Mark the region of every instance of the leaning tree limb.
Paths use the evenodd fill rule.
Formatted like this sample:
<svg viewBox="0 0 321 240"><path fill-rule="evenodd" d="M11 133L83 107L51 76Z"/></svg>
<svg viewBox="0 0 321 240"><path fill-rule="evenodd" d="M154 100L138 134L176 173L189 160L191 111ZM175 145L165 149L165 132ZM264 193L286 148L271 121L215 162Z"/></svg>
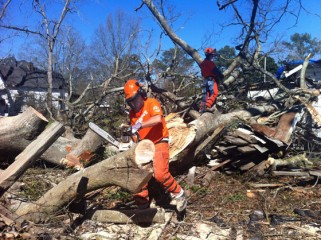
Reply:
<svg viewBox="0 0 321 240"><path fill-rule="evenodd" d="M157 8L154 4L152 0L142 0L154 16L158 22L159 22L163 29L173 42L177 44L199 64L203 61L196 49L193 48L189 45L183 40L172 30L165 17L159 12Z"/></svg>

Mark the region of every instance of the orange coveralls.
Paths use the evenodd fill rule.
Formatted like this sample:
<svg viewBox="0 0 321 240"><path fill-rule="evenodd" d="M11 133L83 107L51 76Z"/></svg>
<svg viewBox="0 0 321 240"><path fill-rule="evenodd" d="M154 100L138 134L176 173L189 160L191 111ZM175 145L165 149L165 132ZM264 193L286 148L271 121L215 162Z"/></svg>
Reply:
<svg viewBox="0 0 321 240"><path fill-rule="evenodd" d="M180 186L169 172L169 148L168 139L169 135L168 131L163 114L160 103L156 99L152 98L147 98L144 102L142 109L138 112L131 110L129 116L131 125L134 125L137 121L143 122L156 115L162 115L162 123L151 127L145 128L140 129L138 132L141 139L148 139L152 141L155 145L155 154L153 164L154 174L154 178L163 186L166 191L174 194L178 194L181 190ZM134 195L140 197L149 201L148 192L148 185L145 185L140 193Z"/></svg>

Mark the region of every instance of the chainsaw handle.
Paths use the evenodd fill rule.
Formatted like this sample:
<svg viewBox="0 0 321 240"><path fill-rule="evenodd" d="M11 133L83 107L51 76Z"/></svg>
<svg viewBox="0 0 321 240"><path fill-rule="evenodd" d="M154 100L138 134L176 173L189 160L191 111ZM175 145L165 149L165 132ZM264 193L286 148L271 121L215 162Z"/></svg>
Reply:
<svg viewBox="0 0 321 240"><path fill-rule="evenodd" d="M141 140L140 136L138 132L135 133L135 134L137 138L137 142L140 142Z"/></svg>

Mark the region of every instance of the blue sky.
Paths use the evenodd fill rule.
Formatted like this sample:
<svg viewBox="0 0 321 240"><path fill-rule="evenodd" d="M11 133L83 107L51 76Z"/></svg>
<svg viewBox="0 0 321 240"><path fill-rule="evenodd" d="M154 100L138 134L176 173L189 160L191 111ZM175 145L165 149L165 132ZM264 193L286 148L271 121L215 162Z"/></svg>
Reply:
<svg viewBox="0 0 321 240"><path fill-rule="evenodd" d="M230 44L234 44L233 39L236 33L234 28L226 28L222 31L220 24L227 22L232 16L225 10L219 11L215 0L175 0L174 3L177 10L182 13L180 24L176 24L177 29L177 34L194 47L197 48L201 47L207 33L215 33L211 43L219 48ZM82 30L85 28L84 34L88 34L88 39L95 29L90 26L97 26L105 20L106 14L121 10L138 17L142 17L144 25L148 28L160 29L145 6L137 12L133 11L140 6L141 1L135 0L107 0L103 1L93 1L80 6L81 19L82 26L78 29ZM306 9L314 13L320 13L319 17L302 12L298 23L295 27L288 29L289 25L293 26L295 23L295 18L290 16L284 19L282 24L273 30L276 38L282 36L286 41L292 33L309 33L314 37L321 39L321 8L320 0L309 0L309 4Z"/></svg>
<svg viewBox="0 0 321 240"><path fill-rule="evenodd" d="M207 34L211 33L212 39L208 44L216 48L220 48L226 45L235 46L237 42L233 40L237 33L236 28L224 28L222 32L219 24L226 22L232 17L228 11L219 11L216 4L216 0L177 0L172 1L177 11L181 12L182 16L175 25L176 32L179 36L193 47L197 49L201 49ZM151 14L145 6L137 12L133 11L141 5L141 0L82 0L79 5L79 9L78 15L74 14L66 19L65 23L74 25L89 44L94 32L100 24L103 24L108 14L121 10L128 14L142 18L143 28L148 29L154 28L155 32L155 36L159 36L160 29L153 19ZM288 29L289 25L293 26L294 22L294 17L289 17L283 20L282 24L276 27L270 40L281 37L285 40L288 40L290 35L294 33L308 33L321 40L321 18L302 12L297 26ZM31 10L26 11L20 1L13 1L14 4L9 9L10 22L17 22L17 23L30 26L35 23ZM21 39L12 39L4 44L1 44L0 56L10 49L16 49L20 47L25 37ZM309 0L309 4L306 8L313 13L321 13L321 5L320 0ZM169 47L173 46L168 39L163 44ZM246 9L246 0L238 0L244 2L244 12ZM52 8L52 12L57 15L57 9Z"/></svg>

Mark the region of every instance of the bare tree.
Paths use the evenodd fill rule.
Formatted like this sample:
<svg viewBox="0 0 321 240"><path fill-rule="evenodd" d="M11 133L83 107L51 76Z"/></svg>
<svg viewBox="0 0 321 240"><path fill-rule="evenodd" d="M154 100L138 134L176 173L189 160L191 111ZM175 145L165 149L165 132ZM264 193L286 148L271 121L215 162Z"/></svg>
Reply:
<svg viewBox="0 0 321 240"><path fill-rule="evenodd" d="M1 9L0 16L0 22L1 20L4 16L7 9L11 1L12 0L8 0L5 2L1 1L0 4L1 2L1 6L0 11Z"/></svg>
<svg viewBox="0 0 321 240"><path fill-rule="evenodd" d="M96 31L92 45L92 59L93 69L100 75L93 75L102 82L106 80L108 76L112 76L115 78L123 78L124 76L128 77L129 71L125 71L132 66L133 58L138 52L137 45L140 28L140 24L139 20L125 14L124 12L119 11L114 14L108 15L104 24L100 25ZM106 87L109 83L105 82Z"/></svg>
<svg viewBox="0 0 321 240"><path fill-rule="evenodd" d="M8 1L1 1L0 4L0 22L1 24L2 20L5 16L5 14L9 5L11 2L11 0L6 0ZM0 43L1 44L3 40L3 36L1 36Z"/></svg>
<svg viewBox="0 0 321 240"><path fill-rule="evenodd" d="M65 103L68 105L68 114L70 123L75 130L80 128L90 120L93 121L94 117L96 121L101 117L106 118L106 111L102 116L99 106L115 106L120 104L115 104L120 98L117 97L117 92L121 92L123 84L129 77L133 77L142 68L136 60L139 54L138 43L138 38L140 30L140 22L122 12L118 12L107 16L106 22L98 27L91 45L88 52L86 65L81 61L85 52L85 46L77 41L73 34L64 41L69 45L64 46L66 51L64 63L65 68L69 81L69 97L71 97L74 90L73 84L75 76L79 79L78 73L82 74L81 78L86 79L86 86L76 93L79 94L77 99L66 99Z"/></svg>
<svg viewBox="0 0 321 240"><path fill-rule="evenodd" d="M35 12L39 14L42 20L42 24L40 24L40 30L17 26L7 25L2 25L2 27L13 30L22 32L28 34L33 34L39 36L46 41L47 45L47 52L48 56L47 61L48 61L47 70L48 82L47 105L47 109L52 116L52 100L53 78L53 59L55 46L63 21L68 13L72 11L71 5L73 0L65 0L59 18L55 19L49 19L46 10L47 5L45 1L41 2L42 1L32 1L32 6Z"/></svg>

